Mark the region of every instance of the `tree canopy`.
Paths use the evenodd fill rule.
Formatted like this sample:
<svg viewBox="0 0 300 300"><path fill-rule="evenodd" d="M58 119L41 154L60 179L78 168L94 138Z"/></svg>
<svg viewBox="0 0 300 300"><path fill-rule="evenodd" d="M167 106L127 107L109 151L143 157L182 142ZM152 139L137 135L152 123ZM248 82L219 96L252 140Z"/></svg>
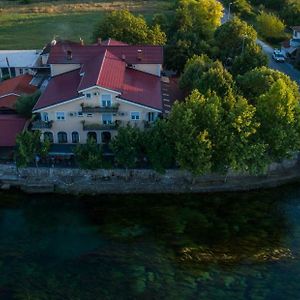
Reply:
<svg viewBox="0 0 300 300"><path fill-rule="evenodd" d="M237 56L241 54L243 49L247 48L247 44L255 43L257 38L257 34L254 28L238 18L234 17L229 21L223 24L216 30L215 35L215 42L219 49L220 57L224 63L229 58L233 59Z"/></svg>
<svg viewBox="0 0 300 300"><path fill-rule="evenodd" d="M32 115L32 110L38 99L40 95L40 91L36 91L35 93L28 95L23 95L18 98L16 102L16 109L17 113L27 118L30 118Z"/></svg>
<svg viewBox="0 0 300 300"><path fill-rule="evenodd" d="M166 34L162 32L159 25L148 26L145 20L142 16L135 16L127 10L116 10L106 14L103 19L99 22L95 28L93 35L93 38L96 42L98 38L105 39L112 38L131 44L141 44L164 45L166 42Z"/></svg>

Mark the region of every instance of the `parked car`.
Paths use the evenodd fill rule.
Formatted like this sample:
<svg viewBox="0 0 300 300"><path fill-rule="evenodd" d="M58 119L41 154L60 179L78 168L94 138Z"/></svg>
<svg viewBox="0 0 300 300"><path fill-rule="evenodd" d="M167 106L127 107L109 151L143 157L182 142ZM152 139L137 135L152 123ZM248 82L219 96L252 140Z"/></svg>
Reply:
<svg viewBox="0 0 300 300"><path fill-rule="evenodd" d="M285 62L285 58L281 51L278 49L274 49L274 51L272 55L272 58L277 62Z"/></svg>

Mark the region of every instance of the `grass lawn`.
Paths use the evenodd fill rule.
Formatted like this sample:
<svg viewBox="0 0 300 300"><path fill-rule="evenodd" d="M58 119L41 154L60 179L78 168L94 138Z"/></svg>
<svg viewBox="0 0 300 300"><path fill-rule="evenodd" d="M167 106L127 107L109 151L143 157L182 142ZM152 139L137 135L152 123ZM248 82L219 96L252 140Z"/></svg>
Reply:
<svg viewBox="0 0 300 300"><path fill-rule="evenodd" d="M133 12L142 14L149 20L154 13L161 12L163 7L166 8L170 7L170 1L160 1L156 2L152 1L146 2L135 2L132 8L128 2L123 2L124 5L105 7L107 6L97 7L91 5L89 8L86 2L84 5L84 11L80 6L76 9L72 6L63 6L63 9L57 9L61 2L55 2L55 8L48 9L45 5L42 6L43 10L45 8L52 12L40 12L41 5L38 8L25 6L26 10L24 11L24 6L16 5L15 8L10 6L5 10L0 11L0 49L40 49L55 36L65 39L75 40L79 41L80 36L87 43L91 42L91 38L94 26L102 18L106 10L126 8L132 9ZM64 11L62 13L56 10Z"/></svg>

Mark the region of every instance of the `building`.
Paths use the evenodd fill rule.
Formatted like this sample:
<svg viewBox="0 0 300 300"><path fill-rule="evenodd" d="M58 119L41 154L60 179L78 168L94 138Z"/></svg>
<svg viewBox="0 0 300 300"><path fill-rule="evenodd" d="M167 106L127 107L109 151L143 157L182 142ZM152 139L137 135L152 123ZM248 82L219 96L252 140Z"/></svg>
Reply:
<svg viewBox="0 0 300 300"><path fill-rule="evenodd" d="M0 50L0 79L4 77L13 77L21 75L26 74L34 75L37 69L41 64L41 50Z"/></svg>
<svg viewBox="0 0 300 300"><path fill-rule="evenodd" d="M51 72L51 79L34 108L33 112L38 115L38 120L33 123L32 130L41 130L43 138L48 138L55 144L68 144L85 143L89 137L93 137L98 143L108 143L116 133L117 128L128 124L142 128L149 126L149 123L154 122L162 112L161 74L163 59L163 48L159 46L134 46L111 40L92 45L87 45L66 41L52 41L47 62L50 66Z"/></svg>
<svg viewBox="0 0 300 300"><path fill-rule="evenodd" d="M27 119L20 116L16 113L15 106L17 100L21 95L34 93L37 89L36 87L31 85L30 83L33 77L26 74L10 79L4 81L0 83L0 155L4 153L10 153L13 149L16 144L16 136L26 128L29 122Z"/></svg>
<svg viewBox="0 0 300 300"><path fill-rule="evenodd" d="M296 57L299 56L300 44L300 26L295 26L291 28L293 32L292 38L282 43L282 51L286 57L294 58L298 58Z"/></svg>

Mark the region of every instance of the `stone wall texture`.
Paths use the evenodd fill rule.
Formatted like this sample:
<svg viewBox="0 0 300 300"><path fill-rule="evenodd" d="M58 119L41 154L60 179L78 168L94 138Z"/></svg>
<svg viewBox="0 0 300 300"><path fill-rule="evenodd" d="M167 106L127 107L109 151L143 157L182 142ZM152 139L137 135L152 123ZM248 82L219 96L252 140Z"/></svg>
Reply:
<svg viewBox="0 0 300 300"><path fill-rule="evenodd" d="M73 168L38 168L32 167L17 169L13 164L0 164L0 185L1 189L19 188L24 191L30 193L44 193L53 192L71 194L102 194L143 193L202 193L228 191L245 191L256 189L275 187L284 184L300 180L300 166L296 157L293 159L270 165L267 173L263 175L255 176L230 172L226 175L211 174L203 176L193 176L188 172L180 170L167 170L164 174L160 174L152 170L146 169L134 169L130 170L118 169L102 169L94 171L84 170Z"/></svg>

